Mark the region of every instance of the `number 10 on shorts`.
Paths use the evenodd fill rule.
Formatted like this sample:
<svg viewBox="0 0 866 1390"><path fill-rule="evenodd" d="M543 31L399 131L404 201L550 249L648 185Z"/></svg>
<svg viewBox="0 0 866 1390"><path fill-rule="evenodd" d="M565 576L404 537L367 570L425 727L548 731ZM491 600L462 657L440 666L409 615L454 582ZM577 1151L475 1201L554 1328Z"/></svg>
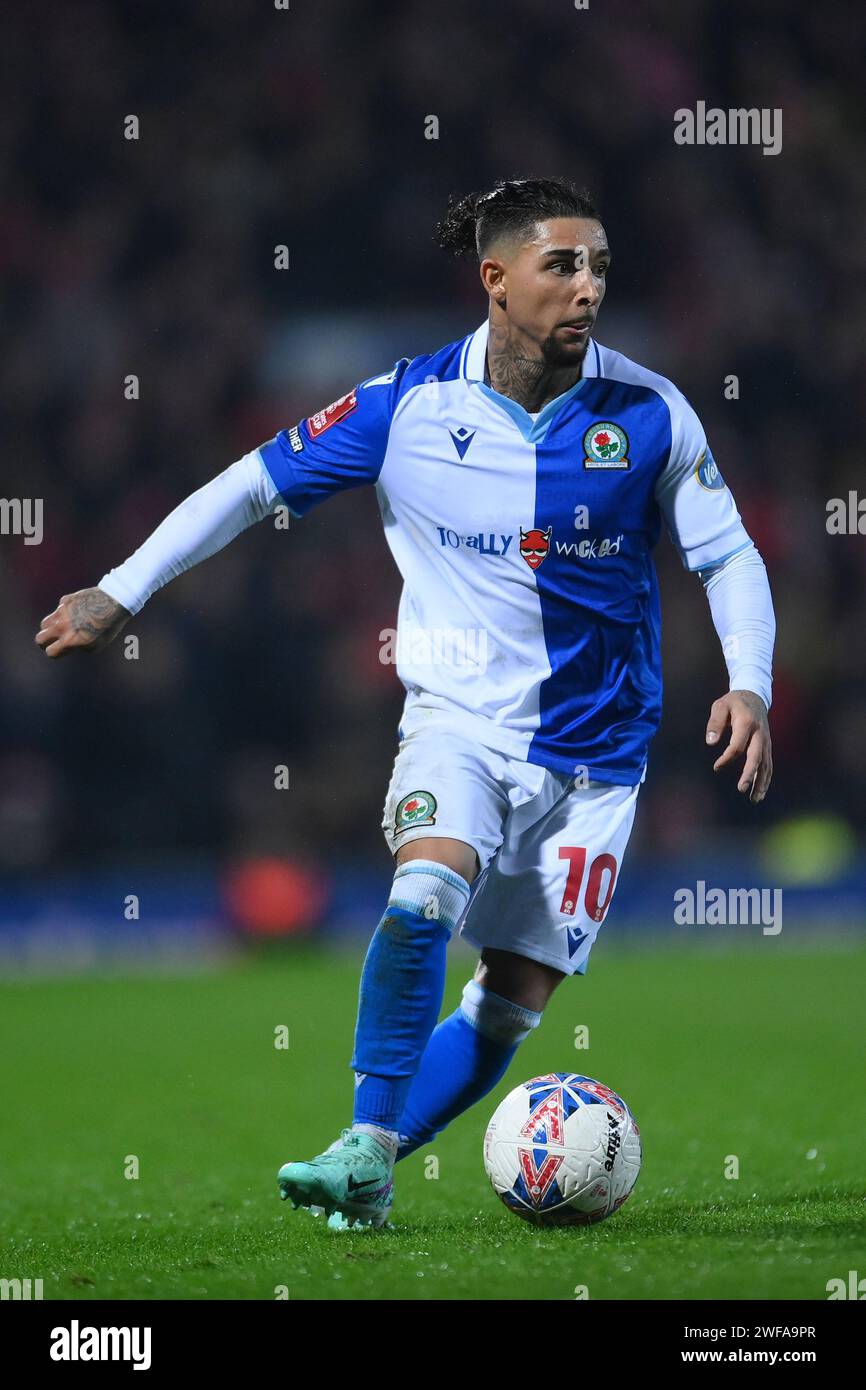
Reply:
<svg viewBox="0 0 866 1390"><path fill-rule="evenodd" d="M617 871L616 859L609 852L600 853L592 862L587 879L584 900L584 907L588 917L598 923L602 922L613 894ZM576 910L584 877L587 854L586 847L562 847L558 850L559 858L570 861L565 888L560 908L562 914L573 915ZM604 897L601 896L604 881Z"/></svg>

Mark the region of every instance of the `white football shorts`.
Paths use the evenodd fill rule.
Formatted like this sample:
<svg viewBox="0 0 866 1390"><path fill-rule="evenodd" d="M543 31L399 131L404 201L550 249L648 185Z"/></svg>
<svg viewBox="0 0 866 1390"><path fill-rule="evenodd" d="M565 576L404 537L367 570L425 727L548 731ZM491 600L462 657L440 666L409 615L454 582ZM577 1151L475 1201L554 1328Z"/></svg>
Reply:
<svg viewBox="0 0 866 1390"><path fill-rule="evenodd" d="M489 749L437 722L408 734L400 742L386 798L382 825L392 855L405 843L427 836L455 838L472 845L478 854L480 868L457 930L473 946L502 949L549 965L567 974L585 974L589 953L609 909L632 826L640 783L630 786L591 782L587 785L572 777Z"/></svg>

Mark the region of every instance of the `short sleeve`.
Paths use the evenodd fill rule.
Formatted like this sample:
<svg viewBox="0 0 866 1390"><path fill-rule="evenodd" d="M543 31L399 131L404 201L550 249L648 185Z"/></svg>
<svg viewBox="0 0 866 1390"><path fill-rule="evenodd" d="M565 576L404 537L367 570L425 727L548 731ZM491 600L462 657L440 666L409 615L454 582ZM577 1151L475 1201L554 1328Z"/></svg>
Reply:
<svg viewBox="0 0 866 1390"><path fill-rule="evenodd" d="M409 359L401 359L389 373L368 379L324 408L279 433L258 450L263 465L292 513L301 516L334 493L376 482L384 460L392 418L400 393L400 387Z"/></svg>
<svg viewBox="0 0 866 1390"><path fill-rule="evenodd" d="M656 483L655 496L674 544L685 567L692 572L725 560L751 543L736 507L733 496L724 481L714 459L698 416L683 396L678 392L668 402L671 418L671 449L669 458Z"/></svg>

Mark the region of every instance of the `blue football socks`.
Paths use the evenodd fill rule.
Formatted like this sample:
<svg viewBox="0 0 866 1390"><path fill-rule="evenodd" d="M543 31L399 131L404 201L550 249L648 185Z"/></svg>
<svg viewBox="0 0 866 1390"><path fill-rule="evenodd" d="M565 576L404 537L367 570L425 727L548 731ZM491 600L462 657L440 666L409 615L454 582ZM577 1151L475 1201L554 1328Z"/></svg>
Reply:
<svg viewBox="0 0 866 1390"><path fill-rule="evenodd" d="M486 989L473 979L465 986L461 1006L437 1026L425 1049L420 1067L410 1087L405 1107L399 1121L399 1144L397 1159L402 1158L430 1140L456 1117L490 1092L505 1074L518 1046L541 1021L542 1014L521 1007Z"/></svg>
<svg viewBox="0 0 866 1390"><path fill-rule="evenodd" d="M397 868L388 905L370 944L362 971L352 1067L356 1074L354 1125L396 1132L408 1092L438 1018L444 991L447 943L470 897L470 886L460 874L437 862L418 859L409 861Z"/></svg>

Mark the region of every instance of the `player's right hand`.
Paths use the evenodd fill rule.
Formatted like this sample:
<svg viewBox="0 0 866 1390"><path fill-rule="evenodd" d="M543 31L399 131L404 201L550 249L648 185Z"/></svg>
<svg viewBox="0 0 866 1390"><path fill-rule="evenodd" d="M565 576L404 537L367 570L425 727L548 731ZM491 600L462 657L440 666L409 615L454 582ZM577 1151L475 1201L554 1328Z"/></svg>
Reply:
<svg viewBox="0 0 866 1390"><path fill-rule="evenodd" d="M97 587L80 590L61 598L56 609L44 617L34 640L47 656L53 658L65 656L76 650L97 651L115 639L132 614Z"/></svg>

